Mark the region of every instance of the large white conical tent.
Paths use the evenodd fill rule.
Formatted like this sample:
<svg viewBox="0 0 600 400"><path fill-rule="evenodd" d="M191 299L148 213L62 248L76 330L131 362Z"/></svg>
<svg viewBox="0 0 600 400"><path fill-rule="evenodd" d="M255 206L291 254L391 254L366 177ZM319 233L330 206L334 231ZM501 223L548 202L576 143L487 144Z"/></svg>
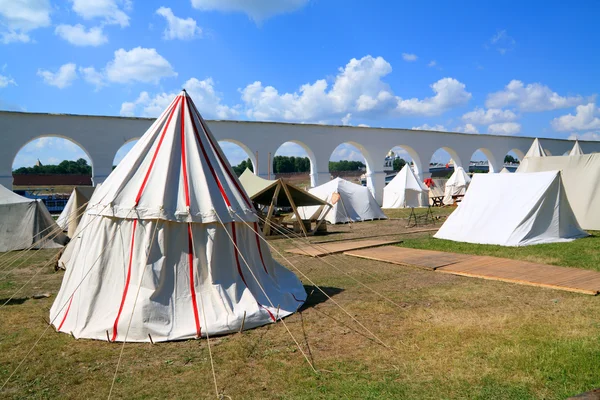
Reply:
<svg viewBox="0 0 600 400"><path fill-rule="evenodd" d="M115 341L166 341L229 333L266 324L295 312L304 302L306 294L298 278L274 260L259 234L256 216L250 202L212 134L185 90L164 111L101 186L96 190L72 240L63 283L50 312L52 323L60 331L79 337Z"/></svg>
<svg viewBox="0 0 600 400"><path fill-rule="evenodd" d="M389 208L423 207L429 205L428 195L429 191L426 185L418 180L409 164L405 164L403 168L398 173L384 188L383 203L382 208Z"/></svg>
<svg viewBox="0 0 600 400"><path fill-rule="evenodd" d="M358 185L338 177L326 183L310 189L309 192L314 195L332 205L331 211L317 206L298 207L298 211L303 219L320 219L324 217L330 224L355 222L378 219L387 219L368 188L362 185ZM314 215L320 210L321 215Z"/></svg>
<svg viewBox="0 0 600 400"><path fill-rule="evenodd" d="M530 148L526 154L525 157L544 157L547 155L546 154L540 143L539 139L535 138Z"/></svg>

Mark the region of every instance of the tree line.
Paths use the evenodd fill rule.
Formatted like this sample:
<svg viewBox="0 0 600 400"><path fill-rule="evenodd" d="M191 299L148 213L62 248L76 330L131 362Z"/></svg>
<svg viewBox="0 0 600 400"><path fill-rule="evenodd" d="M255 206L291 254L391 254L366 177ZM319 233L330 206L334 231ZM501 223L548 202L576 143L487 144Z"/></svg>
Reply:
<svg viewBox="0 0 600 400"><path fill-rule="evenodd" d="M85 159L81 158L75 161L69 160L65 160L56 165L36 165L32 167L21 167L13 171L14 174L24 174L22 175L30 174L59 175L92 175L92 168Z"/></svg>

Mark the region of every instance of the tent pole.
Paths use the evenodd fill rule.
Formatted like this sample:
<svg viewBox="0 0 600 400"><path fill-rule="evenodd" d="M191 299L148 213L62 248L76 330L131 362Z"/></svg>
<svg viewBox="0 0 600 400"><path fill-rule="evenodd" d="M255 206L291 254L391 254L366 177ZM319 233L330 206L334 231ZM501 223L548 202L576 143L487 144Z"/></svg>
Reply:
<svg viewBox="0 0 600 400"><path fill-rule="evenodd" d="M268 157L267 172L268 172L267 176L270 181L271 178L271 166L272 168L271 161L271 152L268 153Z"/></svg>
<svg viewBox="0 0 600 400"><path fill-rule="evenodd" d="M294 201L287 187L287 184L281 180L280 181L288 198L297 220L299 222L300 226L301 229L305 236L305 237L309 235L308 234L304 225L303 221L300 216Z"/></svg>
<svg viewBox="0 0 600 400"><path fill-rule="evenodd" d="M280 189L280 184L282 183L279 183L276 188L269 207L267 216L265 224L263 228L263 235L268 236L270 233L270 226L272 215L274 211L275 203L279 193Z"/></svg>

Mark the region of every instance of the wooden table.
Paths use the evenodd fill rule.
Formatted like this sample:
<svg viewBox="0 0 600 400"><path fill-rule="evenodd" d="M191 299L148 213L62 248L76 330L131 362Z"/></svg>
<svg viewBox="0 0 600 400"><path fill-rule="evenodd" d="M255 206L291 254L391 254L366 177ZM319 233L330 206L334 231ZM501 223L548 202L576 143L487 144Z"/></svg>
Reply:
<svg viewBox="0 0 600 400"><path fill-rule="evenodd" d="M432 200L432 206L435 207L439 207L443 206L443 201L442 201L444 196L433 196L429 198Z"/></svg>

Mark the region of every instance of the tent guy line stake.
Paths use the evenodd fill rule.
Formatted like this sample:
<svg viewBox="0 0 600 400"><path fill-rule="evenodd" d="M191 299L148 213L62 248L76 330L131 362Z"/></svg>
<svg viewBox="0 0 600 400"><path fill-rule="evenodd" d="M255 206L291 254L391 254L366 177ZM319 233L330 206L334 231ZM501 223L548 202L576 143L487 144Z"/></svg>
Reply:
<svg viewBox="0 0 600 400"><path fill-rule="evenodd" d="M148 336L151 343L153 345L155 344L150 333L148 333Z"/></svg>
<svg viewBox="0 0 600 400"><path fill-rule="evenodd" d="M241 325L239 331L240 335L243 331L246 317L246 311L244 311L244 313Z"/></svg>

